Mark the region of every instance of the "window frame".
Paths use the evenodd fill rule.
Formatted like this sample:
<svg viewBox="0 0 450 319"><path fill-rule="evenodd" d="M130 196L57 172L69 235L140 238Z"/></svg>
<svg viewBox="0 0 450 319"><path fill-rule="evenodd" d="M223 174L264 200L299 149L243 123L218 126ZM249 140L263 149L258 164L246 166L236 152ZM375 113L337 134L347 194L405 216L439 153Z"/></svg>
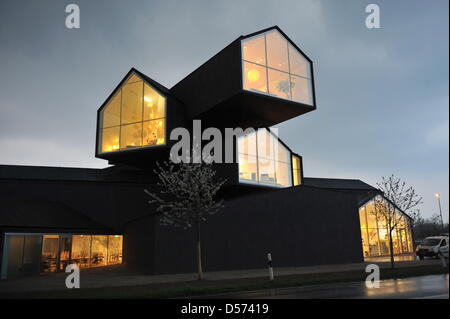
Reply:
<svg viewBox="0 0 450 319"><path fill-rule="evenodd" d="M300 104L310 107L316 108L315 86L314 79L313 62L290 40L288 36L283 33L278 27L274 28L270 28L245 37L240 40L241 77L241 87L243 91L257 94L261 94L273 98ZM274 31L279 33L282 37L286 39L286 47L288 59L288 72L271 67L268 66L267 43L267 39L266 34ZM244 87L245 81L245 76L244 72L245 68L245 63L255 64L257 66L265 68L266 74L266 92L254 90L249 90ZM260 36L264 37L265 65L244 59L244 42ZM286 74L289 79L289 92L290 98L286 98L273 94L269 93L269 69L277 71ZM293 99L291 83L291 76L293 76L307 80L308 87L311 103L309 104L299 101ZM298 74L291 73L290 68L290 57L289 50L290 46L300 54L307 62L309 66L309 78Z"/></svg>
<svg viewBox="0 0 450 319"><path fill-rule="evenodd" d="M156 87L147 81L136 72L137 71L131 70L124 78L113 91L108 98L102 105L97 112L96 150L96 156L102 155L123 153L128 152L133 152L149 148L156 148L167 147L168 126L167 124L168 112L167 108L168 102L168 97ZM102 139L103 127L103 111L110 101L115 96L122 90L123 86L128 84L127 81L134 76L135 76L143 82L142 89L142 99L144 99L145 90L145 85L149 86L164 98L164 117L144 121L144 100L142 102L142 120L132 123L122 123L122 109L123 95L121 91L120 95L120 125L108 127L106 128L119 127L119 148L115 150L103 152L102 149L103 143ZM144 133L143 124L150 121L154 121L156 120L163 120L164 143L157 145L143 145L127 149L120 149L120 143L122 130L122 126L127 125L140 123L142 125L141 134L141 143L142 145ZM138 82L134 81L130 84Z"/></svg>
<svg viewBox="0 0 450 319"><path fill-rule="evenodd" d="M238 184L250 185L259 187L268 188L285 188L294 187L293 186L292 157L293 155L297 156L300 160L300 165L302 168L302 163L301 156L295 153L275 134L268 127L261 127L263 128L254 129L256 130L250 134L255 134L256 152L256 156L240 152L238 139L236 145L237 157L238 159L241 155L255 157L256 159L256 168L257 182L254 181L240 178L240 166L238 161ZM260 159L264 160L268 160L272 162L274 167L275 180L277 179L276 174L277 166L277 162L285 163L288 167L288 174L291 176L288 179L291 184L287 186L276 183L271 184L269 183L260 182L259 165ZM273 143L273 150L272 150L274 157L273 159L269 159L266 157L259 158L258 137L258 130L266 130L266 133L270 135L272 138L277 140L277 143ZM275 154L278 150L274 149L278 142L281 147L284 147L288 154L288 158L287 161L279 161L275 160ZM242 138L247 135L241 135L236 139ZM303 181L303 176L301 180Z"/></svg>

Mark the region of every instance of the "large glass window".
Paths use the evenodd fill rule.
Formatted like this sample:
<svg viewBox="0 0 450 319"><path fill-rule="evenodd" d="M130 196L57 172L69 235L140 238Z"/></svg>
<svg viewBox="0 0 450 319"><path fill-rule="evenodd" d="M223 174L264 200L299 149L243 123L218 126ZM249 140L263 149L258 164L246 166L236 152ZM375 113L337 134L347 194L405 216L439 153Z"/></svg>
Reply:
<svg viewBox="0 0 450 319"><path fill-rule="evenodd" d="M91 235L53 234L29 234L23 235L5 234L5 245L3 254L1 279L9 278L32 274L37 274L40 272L50 272L65 271L67 265L74 263L82 268L95 267L118 264L122 263L123 235Z"/></svg>
<svg viewBox="0 0 450 319"><path fill-rule="evenodd" d="M108 265L117 264L123 263L122 262L122 255L123 237L119 235L111 235L109 236L108 237Z"/></svg>
<svg viewBox="0 0 450 319"><path fill-rule="evenodd" d="M258 178L257 157L255 156L247 155L243 153L239 154L239 179L242 181L247 181L251 182L258 183Z"/></svg>
<svg viewBox="0 0 450 319"><path fill-rule="evenodd" d="M242 41L243 75L243 86L245 90L261 92L281 98L310 105L313 105L312 80L311 64L281 33L276 30L271 30L265 33L260 34Z"/></svg>
<svg viewBox="0 0 450 319"><path fill-rule="evenodd" d="M91 266L94 267L103 266L107 265L108 251L108 236L104 235L97 235L92 237L91 260Z"/></svg>
<svg viewBox="0 0 450 319"><path fill-rule="evenodd" d="M122 107L121 124L133 123L137 122L142 121L143 97L142 98L143 90L143 81L137 81L139 82L128 83L122 87Z"/></svg>
<svg viewBox="0 0 450 319"><path fill-rule="evenodd" d="M121 100L121 90L119 90L111 99L107 104L104 109L102 113L102 117L103 127L106 128L120 125Z"/></svg>
<svg viewBox="0 0 450 319"><path fill-rule="evenodd" d="M73 262L77 264L81 268L85 268L90 267L91 255L91 235L74 235L72 239L72 258Z"/></svg>
<svg viewBox="0 0 450 319"><path fill-rule="evenodd" d="M254 91L267 93L267 78L266 69L262 66L252 63L244 62L243 69L244 67L244 89L251 91Z"/></svg>
<svg viewBox="0 0 450 319"><path fill-rule="evenodd" d="M165 143L165 139L164 135L165 127L164 128L165 121L162 119L157 119L159 120L154 120L143 122L143 145L160 145Z"/></svg>
<svg viewBox="0 0 450 319"><path fill-rule="evenodd" d="M301 174L301 164L300 159L298 156L294 155L292 155L292 167L293 181L293 185L296 186L301 184L302 183Z"/></svg>
<svg viewBox="0 0 450 319"><path fill-rule="evenodd" d="M59 235L43 235L42 253L41 270L44 272L55 272L57 269L58 258L59 244Z"/></svg>
<svg viewBox="0 0 450 319"><path fill-rule="evenodd" d="M265 34L266 38L267 63L268 67L286 72L289 72L288 47L288 42L279 32L275 30L271 30Z"/></svg>
<svg viewBox="0 0 450 319"><path fill-rule="evenodd" d="M241 182L261 184L282 187L292 186L292 172L290 160L290 153L288 149L278 141L278 140L268 129L259 129L258 131L239 137L238 142L239 166L239 178Z"/></svg>
<svg viewBox="0 0 450 319"><path fill-rule="evenodd" d="M142 123L136 123L134 124L129 124L121 126L120 147L120 149L127 149L139 147L142 145Z"/></svg>
<svg viewBox="0 0 450 319"><path fill-rule="evenodd" d="M388 255L390 253L389 242L389 233L386 219L378 214L375 209L374 202L370 201L360 208L359 215L361 229L362 243L364 257L368 257ZM399 254L412 252L413 248L412 244L411 229L407 217L397 210L395 220L397 222L392 232L393 246L394 254Z"/></svg>
<svg viewBox="0 0 450 319"><path fill-rule="evenodd" d="M165 133L166 101L165 97L160 94L135 74L132 74L125 83L108 102L101 112L100 117L99 146L99 152L102 153L135 148L145 146L165 145Z"/></svg>

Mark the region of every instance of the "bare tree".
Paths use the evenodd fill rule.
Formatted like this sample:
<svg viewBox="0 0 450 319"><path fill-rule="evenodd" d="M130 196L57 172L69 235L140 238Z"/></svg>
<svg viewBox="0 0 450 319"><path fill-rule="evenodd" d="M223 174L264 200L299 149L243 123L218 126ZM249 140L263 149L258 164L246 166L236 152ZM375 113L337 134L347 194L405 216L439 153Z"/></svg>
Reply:
<svg viewBox="0 0 450 319"><path fill-rule="evenodd" d="M376 196L374 200L375 212L378 220L386 226L388 232L389 240L390 255L391 267L394 268L393 232L402 220L403 216L401 211L417 219L420 215L418 207L422 202L422 197L419 196L411 186L407 187L406 183L393 175L387 178L382 177L382 181L376 184L383 194L383 196Z"/></svg>
<svg viewBox="0 0 450 319"><path fill-rule="evenodd" d="M224 184L225 180L217 181L215 177L216 173L211 164L201 163L185 163L175 164L171 162L166 162L161 165L158 163L155 172L158 176L159 180L158 186L161 187L160 195L153 193L148 190L143 190L153 199L148 202L151 204L158 204L157 211L160 215L159 221L161 225L168 226L179 227L185 229L195 226L197 235L197 264L198 280L203 279L202 261L201 252L201 234L200 227L202 222L205 222L208 217L218 212L223 206L223 200L215 200L216 195L220 188Z"/></svg>
<svg viewBox="0 0 450 319"><path fill-rule="evenodd" d="M420 217L414 224L414 234L416 239L421 240L427 237L436 235L442 233L442 227L440 218L440 214L435 214L428 218L424 218ZM444 226L444 233L448 233L449 225L447 222Z"/></svg>

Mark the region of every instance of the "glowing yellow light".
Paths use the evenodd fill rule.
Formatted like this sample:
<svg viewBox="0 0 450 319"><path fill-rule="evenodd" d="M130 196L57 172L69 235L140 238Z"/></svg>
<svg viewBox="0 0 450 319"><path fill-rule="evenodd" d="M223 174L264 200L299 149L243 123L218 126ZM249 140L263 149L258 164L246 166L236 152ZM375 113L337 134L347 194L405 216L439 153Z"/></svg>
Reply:
<svg viewBox="0 0 450 319"><path fill-rule="evenodd" d="M259 71L255 69L252 69L247 72L247 77L250 82L255 82L259 80L260 78L260 73Z"/></svg>
<svg viewBox="0 0 450 319"><path fill-rule="evenodd" d="M157 140L157 144L164 144L164 138L158 138Z"/></svg>
<svg viewBox="0 0 450 319"><path fill-rule="evenodd" d="M145 96L144 97L144 101L148 102L147 103L147 106L151 107L152 105L153 107L153 102L152 98Z"/></svg>
<svg viewBox="0 0 450 319"><path fill-rule="evenodd" d="M440 194L439 193L435 193L435 197L438 198L440 197Z"/></svg>

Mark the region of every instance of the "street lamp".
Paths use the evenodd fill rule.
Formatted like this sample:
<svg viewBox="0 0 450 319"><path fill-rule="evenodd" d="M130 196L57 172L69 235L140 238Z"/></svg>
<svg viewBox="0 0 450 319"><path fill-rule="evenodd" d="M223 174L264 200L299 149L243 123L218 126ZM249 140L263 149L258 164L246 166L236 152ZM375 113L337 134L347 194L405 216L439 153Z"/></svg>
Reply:
<svg viewBox="0 0 450 319"><path fill-rule="evenodd" d="M442 232L444 232L444 226L442 214L440 199L440 193L435 193L435 197L438 199L439 209L441 221Z"/></svg>

